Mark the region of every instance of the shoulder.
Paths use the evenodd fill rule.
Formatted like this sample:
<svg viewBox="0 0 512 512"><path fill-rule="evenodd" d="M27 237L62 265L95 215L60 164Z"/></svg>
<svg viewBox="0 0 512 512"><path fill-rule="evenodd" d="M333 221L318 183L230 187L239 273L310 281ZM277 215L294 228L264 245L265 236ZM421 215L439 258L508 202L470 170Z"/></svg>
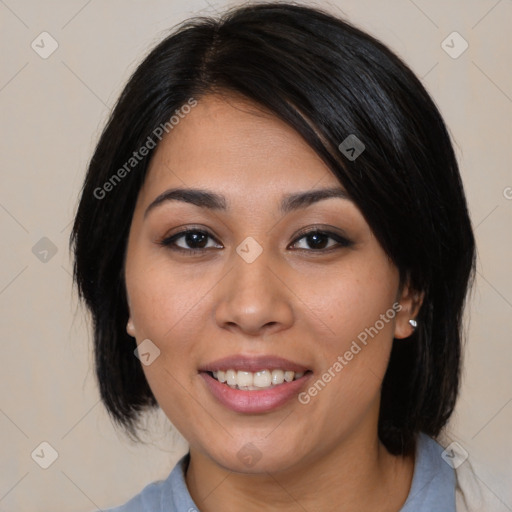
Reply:
<svg viewBox="0 0 512 512"><path fill-rule="evenodd" d="M472 465L467 452L462 445L444 431L437 439L440 444L445 447L445 451L448 457L453 461L453 465L455 472L456 486L455 490L456 502L456 512L480 512L484 511L495 512L506 512L511 510L501 501L484 485L478 477Z"/></svg>
<svg viewBox="0 0 512 512"><path fill-rule="evenodd" d="M104 512L179 512L190 510L196 510L196 506L192 500L186 486L185 477L185 472L188 461L188 453L178 461L173 469L165 480L157 481L149 484L138 494L122 505L105 510Z"/></svg>
<svg viewBox="0 0 512 512"><path fill-rule="evenodd" d="M419 433L417 440L415 458L414 473L408 497L400 512L430 512L434 510L438 512L456 512L455 505L456 498L455 494L456 480L453 468L443 460L443 447L435 440L423 433Z"/></svg>
<svg viewBox="0 0 512 512"><path fill-rule="evenodd" d="M122 505L107 509L103 512L159 512L162 493L167 480L161 481L154 482L148 485L138 494Z"/></svg>

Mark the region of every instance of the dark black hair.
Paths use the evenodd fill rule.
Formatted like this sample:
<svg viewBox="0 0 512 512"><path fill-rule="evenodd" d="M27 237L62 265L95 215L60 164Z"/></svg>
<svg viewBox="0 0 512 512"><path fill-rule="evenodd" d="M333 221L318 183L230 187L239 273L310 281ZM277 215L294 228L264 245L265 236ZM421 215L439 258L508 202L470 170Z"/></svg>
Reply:
<svg viewBox="0 0 512 512"><path fill-rule="evenodd" d="M475 255L474 238L458 167L447 129L437 108L414 73L382 43L348 23L320 10L291 4L269 3L238 7L217 18L201 17L186 21L155 47L138 67L122 93L101 136L89 166L70 240L75 255L74 276L79 292L93 315L96 371L101 397L113 419L135 438L141 411L157 404L134 353L135 341L125 331L128 315L123 266L126 245L135 203L155 148L143 156L136 151L155 139L159 126L171 130L171 117L184 105L209 93L223 92L240 94L259 104L292 126L327 164L359 208L386 253L399 269L401 280L424 294L416 331L407 341L395 340L383 384L378 437L392 454L410 454L414 448L418 431L437 436L452 414L458 393L461 361L462 317L467 290L473 280ZM355 135L366 146L359 157L338 147L347 137Z"/></svg>

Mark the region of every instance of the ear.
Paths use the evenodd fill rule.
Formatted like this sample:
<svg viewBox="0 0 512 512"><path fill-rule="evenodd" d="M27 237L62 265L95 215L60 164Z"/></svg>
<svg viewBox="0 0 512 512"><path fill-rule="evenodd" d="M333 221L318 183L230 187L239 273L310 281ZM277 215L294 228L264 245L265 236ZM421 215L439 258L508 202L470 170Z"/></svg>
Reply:
<svg viewBox="0 0 512 512"><path fill-rule="evenodd" d="M126 292L126 296L128 307L128 312L129 316L126 327L126 331L130 336L135 337L135 328L131 315L130 310L131 312L131 305L130 296Z"/></svg>
<svg viewBox="0 0 512 512"><path fill-rule="evenodd" d="M127 333L131 336L134 337L136 336L135 331L135 327L131 318L131 316L128 320L126 328Z"/></svg>
<svg viewBox="0 0 512 512"><path fill-rule="evenodd" d="M406 338L412 335L415 329L409 322L409 320L415 320L418 313L423 302L424 296L424 292L418 292L411 287L408 281L402 289L397 300L401 307L396 316L395 329L394 337L400 339Z"/></svg>

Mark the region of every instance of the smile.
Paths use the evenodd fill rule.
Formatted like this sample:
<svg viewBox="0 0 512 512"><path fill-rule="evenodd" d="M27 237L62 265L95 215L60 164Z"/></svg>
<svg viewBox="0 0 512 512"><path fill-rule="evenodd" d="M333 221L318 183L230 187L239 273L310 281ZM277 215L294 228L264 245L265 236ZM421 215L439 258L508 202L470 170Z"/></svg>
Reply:
<svg viewBox="0 0 512 512"><path fill-rule="evenodd" d="M221 383L224 383L233 389L248 391L253 391L266 389L299 379L304 375L304 372L296 372L289 370L278 369L270 370L265 370L254 372L230 369L226 371L222 370L211 372L212 377Z"/></svg>

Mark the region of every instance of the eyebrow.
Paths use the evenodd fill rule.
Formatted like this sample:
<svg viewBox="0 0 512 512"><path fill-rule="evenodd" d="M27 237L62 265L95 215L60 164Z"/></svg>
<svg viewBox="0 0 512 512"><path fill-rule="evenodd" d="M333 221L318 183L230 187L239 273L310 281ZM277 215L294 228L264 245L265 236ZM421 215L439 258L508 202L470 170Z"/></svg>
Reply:
<svg viewBox="0 0 512 512"><path fill-rule="evenodd" d="M191 188L174 188L165 191L156 198L147 208L144 214L144 218L148 215L150 211L161 205L170 201L180 201L211 210L224 211L228 210L226 198L222 195L207 190ZM290 194L284 196L280 205L280 211L284 214L303 208L322 200L332 198L338 198L350 200L346 192L341 188L325 188Z"/></svg>

